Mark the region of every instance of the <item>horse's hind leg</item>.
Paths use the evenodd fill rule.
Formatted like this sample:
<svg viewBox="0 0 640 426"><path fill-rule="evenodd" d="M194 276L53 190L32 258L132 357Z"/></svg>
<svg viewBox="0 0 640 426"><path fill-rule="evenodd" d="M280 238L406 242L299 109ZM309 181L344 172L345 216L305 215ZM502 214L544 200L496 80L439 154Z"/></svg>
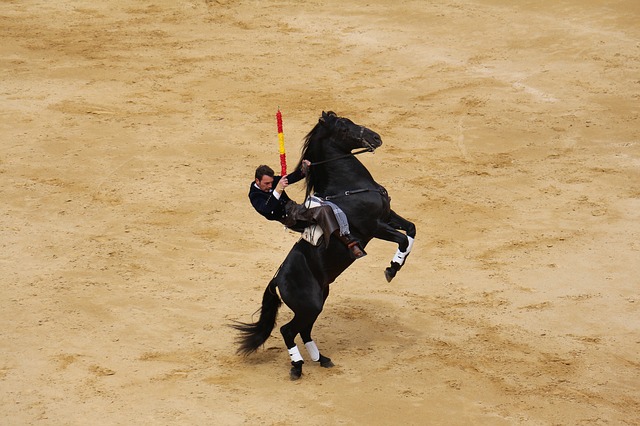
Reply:
<svg viewBox="0 0 640 426"><path fill-rule="evenodd" d="M300 325L300 320L298 315L296 314L292 320L281 327L280 331L282 335L290 357L292 367L290 371L290 377L292 380L296 380L300 378L302 374L302 365L304 364L304 360L295 342L295 336L299 333Z"/></svg>
<svg viewBox="0 0 640 426"><path fill-rule="evenodd" d="M308 330L301 332L301 336L308 353L313 361L319 362L320 365L325 368L330 368L335 366L331 359L321 354L314 340L310 337L310 332L313 325L311 325Z"/></svg>
<svg viewBox="0 0 640 426"><path fill-rule="evenodd" d="M293 307L290 306L294 312L294 317L290 322L282 326L280 330L286 345L291 361L292 367L290 371L290 379L295 380L300 378L302 374L302 367L304 360L295 342L295 337L300 333L307 330L309 331L305 336L310 338L310 331L315 321L322 310L322 305L315 303L300 303L298 300ZM304 343L308 342L303 338Z"/></svg>
<svg viewBox="0 0 640 426"><path fill-rule="evenodd" d="M331 359L321 354L314 340L312 339L311 334L312 329L315 323L315 319L314 321L301 331L300 335L311 359L313 361L319 362L322 367L326 368L330 368L334 366L334 365ZM324 293L324 301L328 297L329 291L329 286L326 286Z"/></svg>

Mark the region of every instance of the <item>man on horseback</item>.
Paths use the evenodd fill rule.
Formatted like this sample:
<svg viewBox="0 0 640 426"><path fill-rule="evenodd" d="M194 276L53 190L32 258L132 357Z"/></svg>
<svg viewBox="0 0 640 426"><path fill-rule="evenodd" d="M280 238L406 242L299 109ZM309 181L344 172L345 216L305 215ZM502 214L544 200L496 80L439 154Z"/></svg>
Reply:
<svg viewBox="0 0 640 426"><path fill-rule="evenodd" d="M310 165L310 161L302 160L302 167L287 175L277 177L269 166L261 165L255 170L255 181L251 184L248 196L252 205L256 211L267 219L278 221L294 231L301 232L308 226L315 224L319 225L323 232L325 246L329 245L329 239L332 233L349 248L352 259L358 259L366 255L359 242L350 235L348 228L348 223L343 223L341 227L331 206L323 205L316 207L308 208L295 202L289 198L285 191L286 187L303 179Z"/></svg>
<svg viewBox="0 0 640 426"><path fill-rule="evenodd" d="M323 112L318 122L305 138L301 153L301 160L294 173L280 177L274 175L273 170L265 166L258 167L248 195L254 208L267 219L279 221L287 226L314 223L323 227L325 243L347 214L353 233L358 239L360 249L374 238L398 243L397 251L389 267L385 271L385 276L389 282L400 269L410 252L416 233L415 225L391 210L388 194L356 157L356 153L371 152L383 144L376 132L330 112ZM299 336L307 350L310 359L326 368L333 366L333 362L321 353L311 335L315 323L322 311L332 283L353 263L339 242L333 241L326 249L297 241L264 290L258 321L246 323L237 322L232 326L240 332L238 352L246 355L255 352L269 339L275 326L279 308L283 302L293 311L293 318L279 328L291 362L290 377L294 381L301 377L304 360L295 341ZM301 180L304 175L306 181L305 202L302 207L293 202L286 196L285 190L288 185ZM333 209L310 208L311 194L325 200L319 205L327 205ZM351 239L344 228L342 234L347 243ZM309 172L304 170L313 167Z"/></svg>

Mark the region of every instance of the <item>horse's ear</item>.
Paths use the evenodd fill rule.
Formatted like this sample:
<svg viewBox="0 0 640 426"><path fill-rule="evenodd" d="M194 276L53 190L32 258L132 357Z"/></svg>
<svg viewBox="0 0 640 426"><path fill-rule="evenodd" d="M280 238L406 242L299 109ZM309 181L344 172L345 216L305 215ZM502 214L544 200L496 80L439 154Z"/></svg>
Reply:
<svg viewBox="0 0 640 426"><path fill-rule="evenodd" d="M325 126L331 126L333 125L335 121L334 121L337 117L337 115L332 111L327 112L323 111L322 114L321 118L319 120L320 123Z"/></svg>

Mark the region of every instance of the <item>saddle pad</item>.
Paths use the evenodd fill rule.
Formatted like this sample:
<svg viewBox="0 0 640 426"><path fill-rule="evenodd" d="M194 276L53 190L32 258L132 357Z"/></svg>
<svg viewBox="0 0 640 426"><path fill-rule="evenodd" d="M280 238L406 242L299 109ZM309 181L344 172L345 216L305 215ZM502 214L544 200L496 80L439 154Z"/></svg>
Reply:
<svg viewBox="0 0 640 426"><path fill-rule="evenodd" d="M302 238L314 246L319 246L323 232L319 225L314 224L304 229L302 233ZM305 207L310 208L317 207L321 205L319 202L312 200L309 197L304 204Z"/></svg>
<svg viewBox="0 0 640 426"><path fill-rule="evenodd" d="M311 225L303 230L302 234L302 238L314 246L320 245L321 239L323 235L322 230L319 225Z"/></svg>

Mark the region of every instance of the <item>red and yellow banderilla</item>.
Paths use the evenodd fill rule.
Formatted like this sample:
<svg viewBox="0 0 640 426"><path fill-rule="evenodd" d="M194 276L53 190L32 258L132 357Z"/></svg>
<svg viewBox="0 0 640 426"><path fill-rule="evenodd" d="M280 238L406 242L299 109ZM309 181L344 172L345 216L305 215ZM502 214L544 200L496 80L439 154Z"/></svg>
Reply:
<svg viewBox="0 0 640 426"><path fill-rule="evenodd" d="M286 154L285 150L283 129L282 120L282 115L278 107L277 115L276 113L277 127L278 132L279 148L280 159L281 169L281 176L287 175L286 168Z"/></svg>

